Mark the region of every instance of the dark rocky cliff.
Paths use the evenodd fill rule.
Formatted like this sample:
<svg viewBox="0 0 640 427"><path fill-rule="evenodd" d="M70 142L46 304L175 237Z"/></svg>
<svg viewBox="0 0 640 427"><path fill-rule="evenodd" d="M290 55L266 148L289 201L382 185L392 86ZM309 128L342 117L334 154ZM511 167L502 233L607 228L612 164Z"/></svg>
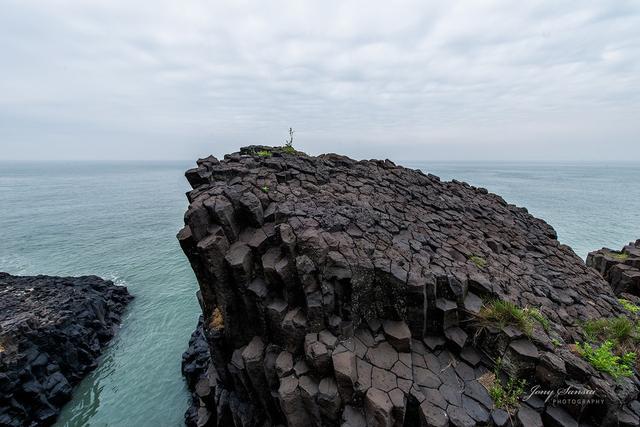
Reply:
<svg viewBox="0 0 640 427"><path fill-rule="evenodd" d="M627 298L630 294L640 299L640 239L626 245L619 251L617 251L605 248L589 253L586 261L587 265L592 267L602 274L602 275L611 285L614 292L618 295L626 294Z"/></svg>
<svg viewBox="0 0 640 427"><path fill-rule="evenodd" d="M73 277L54 277L46 276L24 277L0 273L0 427L36 426L53 424L61 408L71 397L72 387L97 365L97 359L107 342L114 336L125 308L131 297L125 288L95 276Z"/></svg>
<svg viewBox="0 0 640 427"><path fill-rule="evenodd" d="M437 177L394 165L391 161L357 161L335 154L313 157L272 147L246 147L220 161L212 157L198 160L198 167L185 173L194 190L188 193L190 205L178 238L198 279L204 321L183 364L194 387L194 406L186 417L189 424L220 426L335 426L556 425L638 425L638 379L635 374L615 379L589 365L572 344L585 340L581 325L590 319L611 318L627 314L604 279L580 260L570 248L559 243L551 226L483 189L460 182L441 182ZM542 390L576 389L580 398L544 402L545 396L535 396L522 403L495 402L488 390L509 389L509 380L526 380L526 392L536 385ZM206 341L209 352L208 364L194 356Z"/></svg>

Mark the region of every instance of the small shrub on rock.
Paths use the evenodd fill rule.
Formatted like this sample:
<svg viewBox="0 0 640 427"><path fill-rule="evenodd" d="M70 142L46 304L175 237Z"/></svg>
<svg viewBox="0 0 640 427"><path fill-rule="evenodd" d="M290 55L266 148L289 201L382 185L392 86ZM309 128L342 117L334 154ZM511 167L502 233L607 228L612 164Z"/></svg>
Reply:
<svg viewBox="0 0 640 427"><path fill-rule="evenodd" d="M615 379L625 376L633 376L633 366L636 361L636 353L632 352L627 352L620 356L614 354L613 350L615 343L608 339L599 346L593 347L588 343L576 343L576 347L579 354L593 366L600 371L610 374Z"/></svg>
<svg viewBox="0 0 640 427"><path fill-rule="evenodd" d="M271 157L272 155L273 154L269 151L265 150L261 150L261 151L256 152L257 156L265 158L267 157Z"/></svg>

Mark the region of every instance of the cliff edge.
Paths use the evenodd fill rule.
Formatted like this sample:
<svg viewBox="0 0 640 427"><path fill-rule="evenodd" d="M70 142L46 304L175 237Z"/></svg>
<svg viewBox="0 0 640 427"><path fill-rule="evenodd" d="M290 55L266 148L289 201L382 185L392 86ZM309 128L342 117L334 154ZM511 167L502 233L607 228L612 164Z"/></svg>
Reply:
<svg viewBox="0 0 640 427"><path fill-rule="evenodd" d="M380 160L358 161L332 153L313 157L285 148L249 146L220 160L208 156L185 174L193 189L187 194L190 204L178 239L196 275L204 322L192 342L207 342L209 355L207 367L200 362L191 365L194 401L186 422L202 426L330 426L563 425L638 425L640 412L635 366L619 375L596 368L578 343L587 343L584 322L628 315L607 282L568 247L559 243L552 227L496 195L459 181L443 182L437 177ZM562 390L576 391L568 397Z"/></svg>

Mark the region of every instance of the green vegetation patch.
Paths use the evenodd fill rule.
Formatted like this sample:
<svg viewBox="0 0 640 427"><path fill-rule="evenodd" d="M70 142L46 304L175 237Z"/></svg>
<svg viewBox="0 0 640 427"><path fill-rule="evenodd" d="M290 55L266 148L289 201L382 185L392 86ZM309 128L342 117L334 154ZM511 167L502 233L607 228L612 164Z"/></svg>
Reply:
<svg viewBox="0 0 640 427"><path fill-rule="evenodd" d="M625 317L621 316L616 318L606 319L606 318L587 321L583 325L583 330L588 340L592 342L601 341L614 341L620 343L624 343L628 341L639 341L638 330L638 325Z"/></svg>
<svg viewBox="0 0 640 427"><path fill-rule="evenodd" d="M550 327L550 323L548 319L537 309L535 308L525 307L523 310L529 317L537 321L543 328L546 332L549 332Z"/></svg>
<svg viewBox="0 0 640 427"><path fill-rule="evenodd" d="M638 306L634 304L630 301L626 299L618 299L619 302L625 309L633 314L638 314L640 311L640 306Z"/></svg>
<svg viewBox="0 0 640 427"><path fill-rule="evenodd" d="M623 376L629 376L633 374L633 366L637 364L637 354L640 343L640 322L633 321L624 316L614 318L590 320L581 325L587 342L582 343L576 343L576 350L581 356L599 370L608 373L615 378Z"/></svg>
<svg viewBox="0 0 640 427"><path fill-rule="evenodd" d="M615 259L619 261L626 261L629 257L630 256L628 253L624 252L611 252L611 256Z"/></svg>
<svg viewBox="0 0 640 427"><path fill-rule="evenodd" d="M290 146L286 145L282 147L282 151L287 154L296 154L297 152L293 146Z"/></svg>
<svg viewBox="0 0 640 427"><path fill-rule="evenodd" d="M263 185L265 186L261 187L262 192L267 193L268 193L270 189L269 188L267 185Z"/></svg>
<svg viewBox="0 0 640 427"><path fill-rule="evenodd" d="M504 410L511 414L514 414L519 406L521 396L523 395L526 384L525 379L518 379L511 377L509 377L504 385L500 380L500 373L502 361L498 358L493 375L493 383L489 386L488 391L496 407Z"/></svg>
<svg viewBox="0 0 640 427"><path fill-rule="evenodd" d="M486 267L487 265L487 260L479 256L473 255L469 257L469 260L475 264L478 268L482 269Z"/></svg>
<svg viewBox="0 0 640 427"><path fill-rule="evenodd" d="M261 150L256 153L257 156L265 158L267 157L271 157L273 152L265 150Z"/></svg>
<svg viewBox="0 0 640 427"><path fill-rule="evenodd" d="M550 324L547 318L543 316L538 309L526 307L524 309L511 302L502 300L493 300L483 306L477 316L484 321L497 324L500 328L508 325L512 325L517 327L529 337L533 332L534 322L537 322L548 332Z"/></svg>
<svg viewBox="0 0 640 427"><path fill-rule="evenodd" d="M627 352L621 355L615 354L613 350L615 345L613 341L607 340L600 345L594 347L588 343L576 343L576 347L579 354L593 366L598 370L609 374L616 379L624 376L627 377L633 375L633 367L636 362L636 352Z"/></svg>

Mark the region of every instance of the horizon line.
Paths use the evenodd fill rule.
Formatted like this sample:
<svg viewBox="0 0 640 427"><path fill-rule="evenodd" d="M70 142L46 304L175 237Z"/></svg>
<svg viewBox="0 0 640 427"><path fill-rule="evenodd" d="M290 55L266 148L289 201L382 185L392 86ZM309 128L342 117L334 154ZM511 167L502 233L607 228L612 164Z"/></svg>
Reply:
<svg viewBox="0 0 640 427"><path fill-rule="evenodd" d="M398 160L388 159L396 163L640 163L640 159L607 159L603 160L589 159L519 159L396 159ZM130 163L135 162L148 163L193 162L203 157L196 157L189 159L144 159L140 158L122 159L0 159L0 163L61 163L66 162L79 163L83 162L90 163L113 163L117 162ZM356 158L353 160L384 160L389 158Z"/></svg>

